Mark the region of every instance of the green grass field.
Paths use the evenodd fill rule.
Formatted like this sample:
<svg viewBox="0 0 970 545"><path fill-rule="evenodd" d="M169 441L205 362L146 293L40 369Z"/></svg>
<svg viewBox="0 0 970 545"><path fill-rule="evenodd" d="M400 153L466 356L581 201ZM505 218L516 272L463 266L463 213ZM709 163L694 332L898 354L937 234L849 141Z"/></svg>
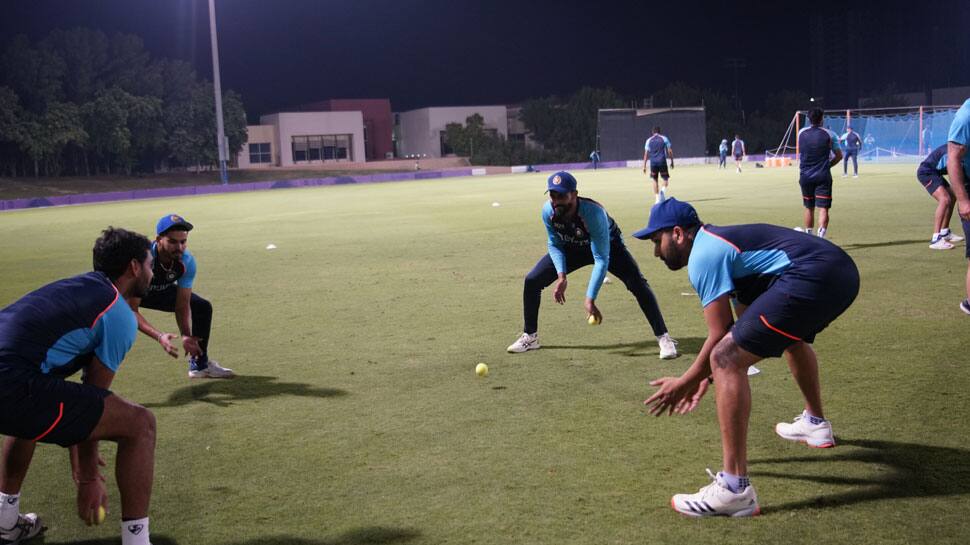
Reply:
<svg viewBox="0 0 970 545"><path fill-rule="evenodd" d="M970 538L970 375L967 370L968 319L958 310L966 269L963 244L946 253L927 249L934 202L916 183L912 166L863 166L859 180L836 179L830 238L848 251L862 271L862 290L853 307L817 339L826 408L840 446L823 452L777 439L772 426L801 412L801 398L783 360L766 360L752 383L754 402L749 435L750 470L764 516L745 520L691 520L670 510L669 497L708 484L704 468L720 468L720 445L712 394L688 417L653 418L643 408L650 378L678 374L690 364L707 332L685 271L670 272L632 232L644 225L653 196L639 169L578 172L580 194L598 199L616 220L658 299L684 357L665 363L635 301L618 282L603 287L598 303L605 320L598 328L586 325L582 302L590 267L571 275L564 308L546 296L540 318L541 351L509 355L504 350L521 332L521 280L546 249L539 215L547 173L263 192L0 213L0 307L48 281L89 270L92 241L108 224L149 232L160 215L178 211L196 225L189 243L200 264L195 290L216 305L211 353L242 376L232 381L188 381L185 363L167 358L158 345L141 335L115 381L115 392L152 408L158 419L158 443L151 525L155 545L549 544L744 543L958 544ZM748 169L741 175L707 166L672 170L671 196L694 202L703 220L717 224L763 222L800 225L801 202L794 169ZM48 521L47 543L117 543L118 495L112 475L109 523L89 530L77 519L66 451L54 446L39 447L23 493L22 509L40 512ZM176 330L172 316L147 311L152 322ZM492 373L484 380L473 373L477 362L487 362ZM113 466L113 444L101 446Z"/></svg>

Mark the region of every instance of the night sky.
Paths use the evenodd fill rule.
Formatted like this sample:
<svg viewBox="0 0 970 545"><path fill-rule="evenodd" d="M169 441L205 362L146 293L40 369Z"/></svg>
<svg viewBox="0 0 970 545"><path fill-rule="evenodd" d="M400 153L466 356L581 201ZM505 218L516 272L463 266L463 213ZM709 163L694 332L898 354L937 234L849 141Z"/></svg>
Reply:
<svg viewBox="0 0 970 545"><path fill-rule="evenodd" d="M563 1L496 0L475 2L434 0L216 0L223 87L241 93L250 118L303 103L331 98L390 98L395 111L438 105L506 104L553 94L566 95L585 85L613 88L625 96L644 97L675 80L734 94L734 74L725 64L725 58L743 58L747 67L740 72L740 95L745 109L755 109L769 92L792 88L812 94L809 25L811 15L833 18L850 9L861 26L855 30L887 70L870 70L879 81L859 81L860 89L878 89L893 81L900 91L919 90L935 85L970 85L970 2L931 0L915 3L890 0L879 2L699 2L690 0L644 1ZM17 0L3 2L0 20L0 47L20 32L36 41L55 28L87 27L139 35L153 56L190 60L204 77L211 80L207 0ZM878 28L865 28L868 9L879 9L879 24L891 26L892 36ZM934 58L933 69L915 70L906 64Z"/></svg>

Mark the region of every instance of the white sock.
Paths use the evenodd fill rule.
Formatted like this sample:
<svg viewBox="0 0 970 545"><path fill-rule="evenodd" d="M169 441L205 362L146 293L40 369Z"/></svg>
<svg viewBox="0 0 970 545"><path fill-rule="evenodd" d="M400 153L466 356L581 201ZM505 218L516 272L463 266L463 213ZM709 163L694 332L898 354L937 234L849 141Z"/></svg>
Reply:
<svg viewBox="0 0 970 545"><path fill-rule="evenodd" d="M823 238L824 238L825 235L827 230L826 228L820 228L819 227L817 236Z"/></svg>
<svg viewBox="0 0 970 545"><path fill-rule="evenodd" d="M937 232L932 234L931 243L933 243L937 242L943 233L941 232Z"/></svg>
<svg viewBox="0 0 970 545"><path fill-rule="evenodd" d="M948 228L943 228L938 234L939 236L943 236L944 237L950 234L950 229Z"/></svg>
<svg viewBox="0 0 970 545"><path fill-rule="evenodd" d="M17 523L19 515L19 500L20 494L10 494L0 493L0 529L12 529Z"/></svg>
<svg viewBox="0 0 970 545"><path fill-rule="evenodd" d="M122 545L150 545L149 536L149 517L126 521L121 521L121 527Z"/></svg>

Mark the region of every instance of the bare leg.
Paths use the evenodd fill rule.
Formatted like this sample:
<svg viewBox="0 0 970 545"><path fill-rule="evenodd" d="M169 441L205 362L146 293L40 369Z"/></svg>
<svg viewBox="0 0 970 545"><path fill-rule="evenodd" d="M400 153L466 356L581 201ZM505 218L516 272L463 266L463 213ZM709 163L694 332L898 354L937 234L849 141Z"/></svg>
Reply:
<svg viewBox="0 0 970 545"><path fill-rule="evenodd" d="M747 368L762 358L744 350L734 342L732 333L728 333L715 347L711 355L711 366L715 383L716 404L722 442L723 470L728 473L741 476L747 475L746 439L751 407L751 395L747 372Z"/></svg>
<svg viewBox="0 0 970 545"><path fill-rule="evenodd" d="M810 414L819 418L824 418L820 392L820 383L817 356L809 343L800 342L791 346L784 352L792 375L800 389L805 399L805 408Z"/></svg>
<svg viewBox="0 0 970 545"><path fill-rule="evenodd" d="M809 230L814 227L814 207L812 208L806 208L804 212L804 224L806 229Z"/></svg>
<svg viewBox="0 0 970 545"><path fill-rule="evenodd" d="M659 195L659 188L658 181L655 177L652 181L653 185L653 188L655 196Z"/></svg>
<svg viewBox="0 0 970 545"><path fill-rule="evenodd" d="M137 519L147 517L153 482L154 455L156 431L154 415L145 408L124 399L116 395L109 395L105 400L104 413L88 440L107 439L118 443L115 477L121 494L122 514L123 519Z"/></svg>
<svg viewBox="0 0 970 545"><path fill-rule="evenodd" d="M823 208L819 207L819 229L827 229L829 221L829 213L828 208Z"/></svg>
<svg viewBox="0 0 970 545"><path fill-rule="evenodd" d="M35 441L7 436L3 444L3 461L0 467L0 492L7 494L19 494L30 464L35 448Z"/></svg>
<svg viewBox="0 0 970 545"><path fill-rule="evenodd" d="M942 228L950 226L949 225L952 214L954 201L951 197L949 188L942 186L935 190L932 196L938 201L934 216L934 233L939 233Z"/></svg>

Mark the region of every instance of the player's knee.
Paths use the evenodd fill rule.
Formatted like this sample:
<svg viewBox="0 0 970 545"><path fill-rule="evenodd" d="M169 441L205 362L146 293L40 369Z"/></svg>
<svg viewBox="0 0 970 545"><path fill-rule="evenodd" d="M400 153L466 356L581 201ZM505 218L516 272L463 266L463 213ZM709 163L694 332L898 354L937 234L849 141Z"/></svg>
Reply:
<svg viewBox="0 0 970 545"><path fill-rule="evenodd" d="M948 207L952 202L950 195L947 191L942 191L939 197L939 201L940 205Z"/></svg>
<svg viewBox="0 0 970 545"><path fill-rule="evenodd" d="M741 371L737 359L734 355L737 354L736 345L731 337L726 337L719 341L715 346L711 353L710 358L711 369L714 374L725 373L731 373Z"/></svg>
<svg viewBox="0 0 970 545"><path fill-rule="evenodd" d="M133 404L130 419L132 435L140 439L149 441L154 445L156 433L156 419L153 413L148 409L140 405Z"/></svg>
<svg viewBox="0 0 970 545"><path fill-rule="evenodd" d="M192 310L193 314L202 314L211 315L213 311L212 304L208 300L201 297L196 297L192 303Z"/></svg>

